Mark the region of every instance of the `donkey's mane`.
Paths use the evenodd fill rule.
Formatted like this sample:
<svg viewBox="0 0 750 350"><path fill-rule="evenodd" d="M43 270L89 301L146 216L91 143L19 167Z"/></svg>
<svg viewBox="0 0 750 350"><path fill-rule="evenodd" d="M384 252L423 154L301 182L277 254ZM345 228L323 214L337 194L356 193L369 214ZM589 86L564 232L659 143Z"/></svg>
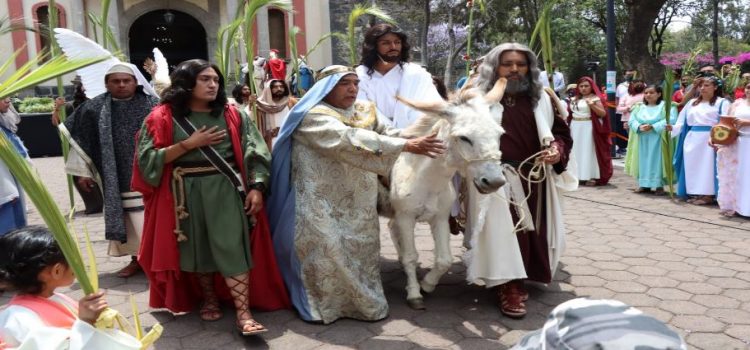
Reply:
<svg viewBox="0 0 750 350"><path fill-rule="evenodd" d="M401 131L400 137L410 138L415 137L427 136L435 132L441 128L449 123L440 117L432 114L423 114L411 125Z"/></svg>

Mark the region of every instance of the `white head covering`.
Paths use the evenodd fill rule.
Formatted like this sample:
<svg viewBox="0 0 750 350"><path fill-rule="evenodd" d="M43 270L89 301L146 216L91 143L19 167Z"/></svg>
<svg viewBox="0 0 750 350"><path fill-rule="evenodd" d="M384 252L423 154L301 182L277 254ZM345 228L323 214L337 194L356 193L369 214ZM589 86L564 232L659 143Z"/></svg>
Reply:
<svg viewBox="0 0 750 350"><path fill-rule="evenodd" d="M127 64L122 62L117 62L112 65L107 71L105 75L105 79L106 81L106 76L116 73L123 73L131 75L136 78L136 75L132 68Z"/></svg>

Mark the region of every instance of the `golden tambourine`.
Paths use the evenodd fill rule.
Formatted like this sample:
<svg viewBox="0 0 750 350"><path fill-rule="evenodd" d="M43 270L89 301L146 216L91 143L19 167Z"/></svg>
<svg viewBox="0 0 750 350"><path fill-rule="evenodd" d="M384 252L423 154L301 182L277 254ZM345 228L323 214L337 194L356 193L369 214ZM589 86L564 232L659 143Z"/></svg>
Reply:
<svg viewBox="0 0 750 350"><path fill-rule="evenodd" d="M730 116L721 116L718 124L712 127L710 134L711 140L713 144L722 145L729 145L735 142L738 136L738 130L734 126L733 122L735 118Z"/></svg>

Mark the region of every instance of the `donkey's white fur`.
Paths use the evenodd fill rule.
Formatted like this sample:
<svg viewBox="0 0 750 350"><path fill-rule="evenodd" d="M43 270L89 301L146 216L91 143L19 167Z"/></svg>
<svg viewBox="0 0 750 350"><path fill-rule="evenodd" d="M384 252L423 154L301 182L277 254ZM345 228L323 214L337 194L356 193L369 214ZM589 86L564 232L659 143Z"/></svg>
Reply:
<svg viewBox="0 0 750 350"><path fill-rule="evenodd" d="M403 137L416 137L437 133L437 137L445 142L447 149L444 155L433 158L404 152L398 158L391 172L390 202L393 212L389 225L392 237L407 277L407 300L412 308L424 308L416 273L418 255L414 240L414 229L416 222L426 222L430 225L435 244L434 266L421 282L421 290L432 292L442 276L452 265L449 242L450 235L448 223L451 208L457 196L451 181L456 172L472 182L482 194L493 192L506 183L501 170L499 144L503 131L497 120L490 115L490 105L501 98L505 82L503 78L489 94L495 101L487 101L483 95L454 103L432 103L428 104L406 101L409 105L426 113L413 125L402 132Z"/></svg>

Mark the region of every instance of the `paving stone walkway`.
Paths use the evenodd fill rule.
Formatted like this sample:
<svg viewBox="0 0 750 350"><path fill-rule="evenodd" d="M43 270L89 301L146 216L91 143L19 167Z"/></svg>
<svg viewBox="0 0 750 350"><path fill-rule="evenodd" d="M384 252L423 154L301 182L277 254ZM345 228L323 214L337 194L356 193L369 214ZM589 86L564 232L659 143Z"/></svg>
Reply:
<svg viewBox="0 0 750 350"><path fill-rule="evenodd" d="M564 301L583 296L617 299L635 306L667 323L685 337L691 349L750 349L750 220L739 218L728 219L720 216L716 207L700 207L671 201L666 197L631 193L635 183L618 170L610 186L583 189L566 195L566 221L568 229L568 246L554 281L548 286L532 285L527 316L519 321L506 318L499 313L493 291L464 283L465 269L459 259L462 253L461 237L453 237L451 243L455 262L434 293L426 299L427 311L412 311L405 303L405 280L385 223L381 222L381 259L382 277L390 307L390 317L383 321L370 323L344 319L327 326L309 324L299 320L293 311L257 312L255 316L271 330L261 337L241 338L233 329L233 311L225 309L226 316L218 322L203 322L194 314L174 316L167 312L148 310L148 283L142 274L126 280L113 274L127 263L127 258L107 258L102 215L76 215L75 226L80 229L85 225L92 234L100 273L100 286L107 291L109 303L125 315L131 314L128 294L134 294L146 327L161 322L165 331L156 349L388 349L505 349L513 345L527 332L541 327L552 308ZM69 208L61 158L34 158L35 165L63 210ZM432 262L431 237L426 226L418 226L417 238L422 275ZM75 299L81 297L81 291L74 285L64 292ZM42 223L33 207L29 212L31 223ZM0 301L5 304L10 296L6 294ZM82 202L77 198L77 207L82 208Z"/></svg>

